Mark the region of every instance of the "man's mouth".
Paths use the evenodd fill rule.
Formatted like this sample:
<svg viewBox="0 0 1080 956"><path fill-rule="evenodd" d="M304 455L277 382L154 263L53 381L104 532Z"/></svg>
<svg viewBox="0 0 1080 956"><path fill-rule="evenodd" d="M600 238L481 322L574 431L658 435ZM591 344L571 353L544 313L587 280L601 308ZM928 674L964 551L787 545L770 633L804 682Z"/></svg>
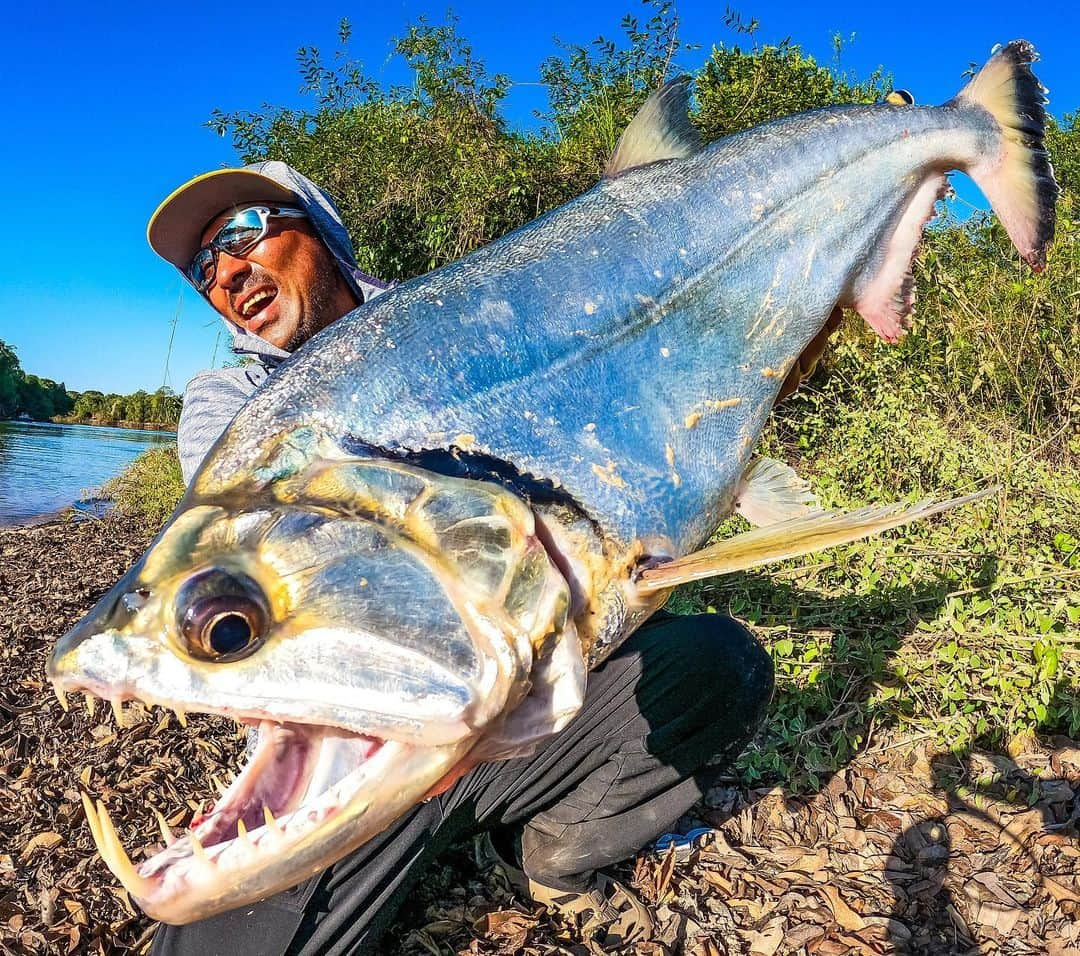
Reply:
<svg viewBox="0 0 1080 956"><path fill-rule="evenodd" d="M261 325L257 317L261 316L265 319L265 310L277 298L278 290L273 287L262 286L243 297L234 307L237 314L254 331L253 327L256 323Z"/></svg>

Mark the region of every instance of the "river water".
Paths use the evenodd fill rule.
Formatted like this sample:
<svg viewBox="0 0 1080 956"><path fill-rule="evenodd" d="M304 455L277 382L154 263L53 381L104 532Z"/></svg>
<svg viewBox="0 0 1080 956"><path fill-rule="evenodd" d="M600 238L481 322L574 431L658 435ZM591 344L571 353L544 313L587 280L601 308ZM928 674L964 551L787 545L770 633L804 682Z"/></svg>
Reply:
<svg viewBox="0 0 1080 956"><path fill-rule="evenodd" d="M76 425L0 421L0 526L14 524L70 506L86 496L92 496L105 481L114 476L146 449L175 441L175 435L168 432Z"/></svg>

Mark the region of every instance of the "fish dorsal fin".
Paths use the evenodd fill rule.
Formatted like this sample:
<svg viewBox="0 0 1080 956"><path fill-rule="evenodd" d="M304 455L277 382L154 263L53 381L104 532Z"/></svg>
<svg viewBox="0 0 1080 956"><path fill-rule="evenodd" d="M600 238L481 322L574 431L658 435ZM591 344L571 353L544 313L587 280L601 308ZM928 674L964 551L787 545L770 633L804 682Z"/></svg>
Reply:
<svg viewBox="0 0 1080 956"><path fill-rule="evenodd" d="M730 573L802 555L826 548L844 544L975 501L997 490L993 488L942 502L924 501L908 508L902 503L858 509L850 512L821 512L756 529L724 540L707 548L644 571L636 583L641 593L653 592L698 579Z"/></svg>
<svg viewBox="0 0 1080 956"><path fill-rule="evenodd" d="M904 89L897 89L888 93L884 98L884 102L890 105L897 106L910 106L915 104L915 99L912 93Z"/></svg>
<svg viewBox="0 0 1080 956"><path fill-rule="evenodd" d="M623 133L604 172L604 178L612 178L631 169L661 160L687 157L701 148L700 136L689 120L690 76L682 75L669 81L650 95Z"/></svg>
<svg viewBox="0 0 1080 956"><path fill-rule="evenodd" d="M744 473L736 492L734 510L756 526L764 526L803 516L821 510L818 501L809 484L785 463L766 457L761 457L754 460Z"/></svg>

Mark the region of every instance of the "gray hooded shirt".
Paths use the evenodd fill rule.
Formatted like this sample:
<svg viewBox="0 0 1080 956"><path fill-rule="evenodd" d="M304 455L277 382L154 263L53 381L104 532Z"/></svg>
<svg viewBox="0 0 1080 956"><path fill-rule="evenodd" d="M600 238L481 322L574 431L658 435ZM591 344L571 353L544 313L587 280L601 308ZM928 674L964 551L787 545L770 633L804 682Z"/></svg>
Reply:
<svg viewBox="0 0 1080 956"><path fill-rule="evenodd" d="M207 453L241 407L290 353L276 347L243 328L223 319L232 337L232 351L244 361L240 366L198 372L185 388L177 438L179 458L185 484L189 483ZM337 209L326 193L304 176L284 163L274 161L253 164L245 168L274 180L292 191L317 233L331 253L338 267L361 303L369 301L390 286L361 272L356 264L350 239Z"/></svg>

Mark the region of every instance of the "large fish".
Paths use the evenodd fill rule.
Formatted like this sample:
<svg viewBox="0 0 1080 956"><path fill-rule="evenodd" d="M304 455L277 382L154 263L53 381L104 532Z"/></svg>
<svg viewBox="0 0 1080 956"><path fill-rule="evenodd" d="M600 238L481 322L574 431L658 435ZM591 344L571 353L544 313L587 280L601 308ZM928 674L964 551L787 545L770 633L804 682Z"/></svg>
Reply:
<svg viewBox="0 0 1080 956"><path fill-rule="evenodd" d="M821 513L795 476L778 463L751 462L751 453L783 383L839 306L854 306L887 341L899 337L911 308L911 258L950 168L968 171L986 193L1024 259L1041 269L1053 229L1054 179L1043 145L1043 91L1030 71L1033 48L1019 40L998 51L957 97L938 108L886 104L832 108L785 118L699 148L687 118L687 83L679 79L652 96L627 130L603 180L590 192L453 265L408 282L349 315L307 343L244 407L211 452L176 513L144 556L56 648L48 672L56 689L231 716L261 728L258 749L210 814L137 869L121 847L104 806L85 800L88 821L106 862L150 916L186 923L267 896L331 864L477 762L522 753L566 724L581 705L587 671L639 625L680 581L805 552L929 514L941 506L889 507L839 515ZM764 527L696 552L735 505Z"/></svg>

